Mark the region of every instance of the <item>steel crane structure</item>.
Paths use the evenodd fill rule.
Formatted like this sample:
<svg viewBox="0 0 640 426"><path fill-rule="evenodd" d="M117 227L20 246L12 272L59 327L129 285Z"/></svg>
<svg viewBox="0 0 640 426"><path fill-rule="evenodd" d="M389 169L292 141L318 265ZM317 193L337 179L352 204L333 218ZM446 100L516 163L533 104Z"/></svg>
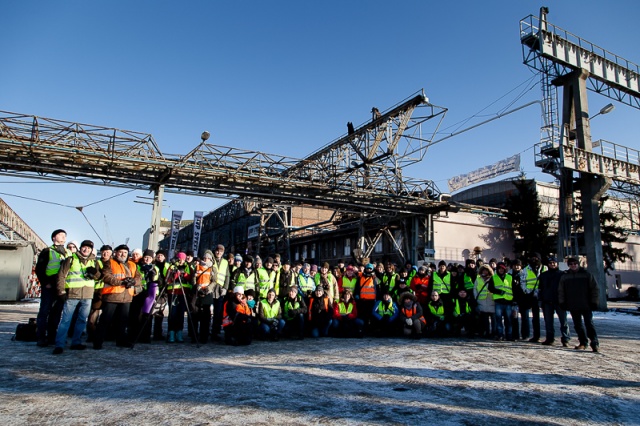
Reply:
<svg viewBox="0 0 640 426"><path fill-rule="evenodd" d="M633 63L547 22L548 8L542 7L539 17L531 15L520 21L520 33L524 63L534 69L542 72L545 97L543 104L545 111L544 135L536 149L536 164L546 172L554 175L560 182L560 196L558 246L558 256L577 255L577 248L571 243L571 219L575 202L574 197L574 173L579 175L575 183L581 194L585 235L585 246L588 262L588 268L595 276L601 288L600 308L606 307L606 289L599 218L599 201L614 181L624 186L640 184L640 165L636 151L609 143L599 143L601 153L594 152L591 136L588 107L587 90L598 93L640 110L640 67ZM558 118L555 95L555 87L563 87L562 120L559 124L554 120ZM604 148L614 146L613 155Z"/></svg>
<svg viewBox="0 0 640 426"><path fill-rule="evenodd" d="M422 159L447 110L430 103L423 92L419 92L355 129L350 127L348 134L302 160L276 155L221 146L208 143L208 132L203 133L202 142L186 155L165 154L161 152L153 137L149 134L0 111L0 174L4 174L155 191L150 243L154 248L159 236L160 206L164 191L199 196L238 196L248 200L286 204L296 203L328 206L334 209L377 214L425 214L445 209L448 203L441 200L439 190L432 181L408 178L402 175L402 166Z"/></svg>

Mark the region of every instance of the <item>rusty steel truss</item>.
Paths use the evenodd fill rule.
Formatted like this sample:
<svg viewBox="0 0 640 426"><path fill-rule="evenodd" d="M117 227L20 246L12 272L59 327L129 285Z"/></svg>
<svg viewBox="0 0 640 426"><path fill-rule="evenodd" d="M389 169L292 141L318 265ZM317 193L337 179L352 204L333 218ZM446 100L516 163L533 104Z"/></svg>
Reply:
<svg viewBox="0 0 640 426"><path fill-rule="evenodd" d="M43 178L148 190L162 186L168 192L205 196L238 196L249 199L282 203L323 205L338 209L357 212L418 213L422 214L443 209L447 204L439 201L440 192L432 181L407 178L402 175L402 166L420 160L446 112L445 108L432 105L422 93L374 116L372 120L303 160L216 145L204 141L186 155L163 154L150 134L115 129L0 111L0 173ZM425 124L432 120L436 127L427 132Z"/></svg>

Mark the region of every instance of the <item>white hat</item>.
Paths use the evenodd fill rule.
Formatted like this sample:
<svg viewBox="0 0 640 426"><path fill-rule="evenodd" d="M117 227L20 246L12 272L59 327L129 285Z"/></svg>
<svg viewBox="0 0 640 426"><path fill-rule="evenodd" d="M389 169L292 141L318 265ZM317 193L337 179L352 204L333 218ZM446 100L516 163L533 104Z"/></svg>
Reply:
<svg viewBox="0 0 640 426"><path fill-rule="evenodd" d="M234 293L244 294L244 288L241 286L235 286L233 290Z"/></svg>

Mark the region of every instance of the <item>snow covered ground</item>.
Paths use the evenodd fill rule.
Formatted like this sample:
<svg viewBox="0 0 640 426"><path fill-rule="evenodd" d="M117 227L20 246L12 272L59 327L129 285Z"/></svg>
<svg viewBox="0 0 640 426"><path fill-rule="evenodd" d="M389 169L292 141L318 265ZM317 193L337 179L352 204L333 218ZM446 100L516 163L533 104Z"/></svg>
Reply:
<svg viewBox="0 0 640 426"><path fill-rule="evenodd" d="M118 348L108 341L102 351L67 351L55 357L49 348L39 348L33 343L10 341L16 324L36 316L38 303L0 304L0 425L60 424L159 425L256 424L261 425L306 424L409 424L413 425L544 424L640 424L640 316L610 312L596 314L596 327L600 335L601 353L519 342L499 342L453 338L434 340L375 339L349 340L327 338L301 341L257 342L247 347L229 347L219 344L196 345L156 343L136 346L133 350Z"/></svg>

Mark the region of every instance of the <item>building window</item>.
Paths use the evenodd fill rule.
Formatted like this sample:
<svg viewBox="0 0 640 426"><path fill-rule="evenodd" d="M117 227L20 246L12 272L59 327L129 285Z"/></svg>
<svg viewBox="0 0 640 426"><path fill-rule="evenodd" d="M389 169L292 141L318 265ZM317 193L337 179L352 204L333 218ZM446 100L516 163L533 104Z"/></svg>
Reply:
<svg viewBox="0 0 640 426"><path fill-rule="evenodd" d="M305 243L302 248L302 255L301 253L302 258L306 261L307 257L307 246Z"/></svg>
<svg viewBox="0 0 640 426"><path fill-rule="evenodd" d="M335 241L333 241L332 256L333 257L335 258L337 255L337 242Z"/></svg>
<svg viewBox="0 0 640 426"><path fill-rule="evenodd" d="M382 253L383 251L383 245L382 238L380 238L376 243L374 248L374 252L377 253Z"/></svg>
<svg viewBox="0 0 640 426"><path fill-rule="evenodd" d="M346 256L350 256L351 254L351 242L349 238L346 238L344 242L344 248L343 255Z"/></svg>

